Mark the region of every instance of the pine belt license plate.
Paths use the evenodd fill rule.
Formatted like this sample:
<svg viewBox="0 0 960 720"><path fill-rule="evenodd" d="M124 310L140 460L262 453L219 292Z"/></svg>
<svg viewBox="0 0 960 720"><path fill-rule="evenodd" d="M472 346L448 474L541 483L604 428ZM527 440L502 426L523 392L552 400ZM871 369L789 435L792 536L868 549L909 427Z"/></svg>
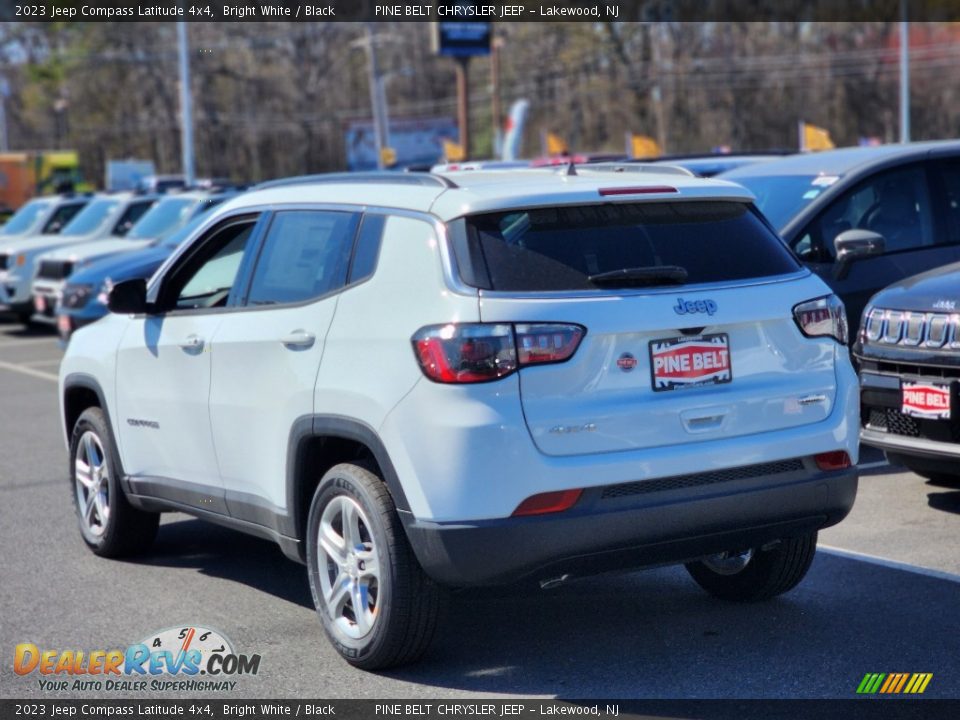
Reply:
<svg viewBox="0 0 960 720"><path fill-rule="evenodd" d="M709 334L696 336L686 336L649 341L649 345L652 389L658 392L705 385L728 383L732 381L732 370L728 334Z"/></svg>
<svg viewBox="0 0 960 720"><path fill-rule="evenodd" d="M901 381L901 410L903 414L924 419L950 419L952 400L951 385L947 384L920 381L920 382Z"/></svg>

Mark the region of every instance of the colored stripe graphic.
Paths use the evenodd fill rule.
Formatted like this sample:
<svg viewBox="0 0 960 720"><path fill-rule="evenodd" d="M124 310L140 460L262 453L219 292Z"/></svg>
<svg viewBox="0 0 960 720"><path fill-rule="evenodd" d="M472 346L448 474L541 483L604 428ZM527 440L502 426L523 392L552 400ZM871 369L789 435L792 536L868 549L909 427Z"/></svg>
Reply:
<svg viewBox="0 0 960 720"><path fill-rule="evenodd" d="M909 694L923 694L933 677L933 673L867 673L861 681L856 690L857 694Z"/></svg>
<svg viewBox="0 0 960 720"><path fill-rule="evenodd" d="M875 694L879 688L881 683L886 676L886 674L878 673L867 673L864 677L857 689L857 693L862 694Z"/></svg>

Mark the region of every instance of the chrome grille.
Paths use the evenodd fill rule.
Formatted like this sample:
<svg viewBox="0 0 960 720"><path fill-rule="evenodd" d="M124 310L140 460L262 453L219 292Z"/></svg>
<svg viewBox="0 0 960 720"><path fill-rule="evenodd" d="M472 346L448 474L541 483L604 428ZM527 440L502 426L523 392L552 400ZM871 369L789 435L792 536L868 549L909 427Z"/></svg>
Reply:
<svg viewBox="0 0 960 720"><path fill-rule="evenodd" d="M960 349L960 314L889 310L880 308L872 308L864 321L863 336L867 342L885 345L897 345L903 347L939 348L948 345L952 348Z"/></svg>
<svg viewBox="0 0 960 720"><path fill-rule="evenodd" d="M607 499L721 483L731 481L769 476L801 471L805 466L800 458L786 460L709 472L663 478L607 486L602 493L602 499Z"/></svg>
<svg viewBox="0 0 960 720"><path fill-rule="evenodd" d="M70 275L73 267L73 263L69 261L49 260L42 260L40 264L37 277L52 280L62 280Z"/></svg>

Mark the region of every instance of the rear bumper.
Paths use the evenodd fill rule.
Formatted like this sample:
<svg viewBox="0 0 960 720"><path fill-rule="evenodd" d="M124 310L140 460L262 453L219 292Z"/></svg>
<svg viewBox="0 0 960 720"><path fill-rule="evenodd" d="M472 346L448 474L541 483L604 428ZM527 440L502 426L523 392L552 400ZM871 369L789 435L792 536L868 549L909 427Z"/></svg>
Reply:
<svg viewBox="0 0 960 720"><path fill-rule="evenodd" d="M566 574L590 574L611 570L681 562L724 551L745 549L832 525L845 518L854 503L858 480L856 468L835 472L819 472L806 460L803 471L614 497L607 487L590 488L570 511L554 515L458 523L417 521L404 512L408 538L425 572L442 585L461 586L500 584L528 577L543 579Z"/></svg>

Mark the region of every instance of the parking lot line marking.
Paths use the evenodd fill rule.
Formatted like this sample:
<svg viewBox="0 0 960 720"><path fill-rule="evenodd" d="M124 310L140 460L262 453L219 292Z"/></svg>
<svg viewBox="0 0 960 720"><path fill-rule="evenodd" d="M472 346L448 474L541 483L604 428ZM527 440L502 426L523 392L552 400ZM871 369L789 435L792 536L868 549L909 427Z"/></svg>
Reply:
<svg viewBox="0 0 960 720"><path fill-rule="evenodd" d="M41 338L31 338L15 339L8 341L0 341L0 349L8 347L21 347L31 345L44 344L55 345L58 340L54 337L43 337Z"/></svg>
<svg viewBox="0 0 960 720"><path fill-rule="evenodd" d="M901 562L881 557L840 548L823 544L818 544L818 549L837 556L868 562L890 568L923 575L960 584L960 575L925 567Z"/></svg>
<svg viewBox="0 0 960 720"><path fill-rule="evenodd" d="M58 375L45 372L21 365L0 361L0 369L4 369L53 382L58 382Z"/></svg>
<svg viewBox="0 0 960 720"><path fill-rule="evenodd" d="M23 366L30 367L54 366L60 364L61 359L47 359L43 360L27 361L18 364Z"/></svg>

